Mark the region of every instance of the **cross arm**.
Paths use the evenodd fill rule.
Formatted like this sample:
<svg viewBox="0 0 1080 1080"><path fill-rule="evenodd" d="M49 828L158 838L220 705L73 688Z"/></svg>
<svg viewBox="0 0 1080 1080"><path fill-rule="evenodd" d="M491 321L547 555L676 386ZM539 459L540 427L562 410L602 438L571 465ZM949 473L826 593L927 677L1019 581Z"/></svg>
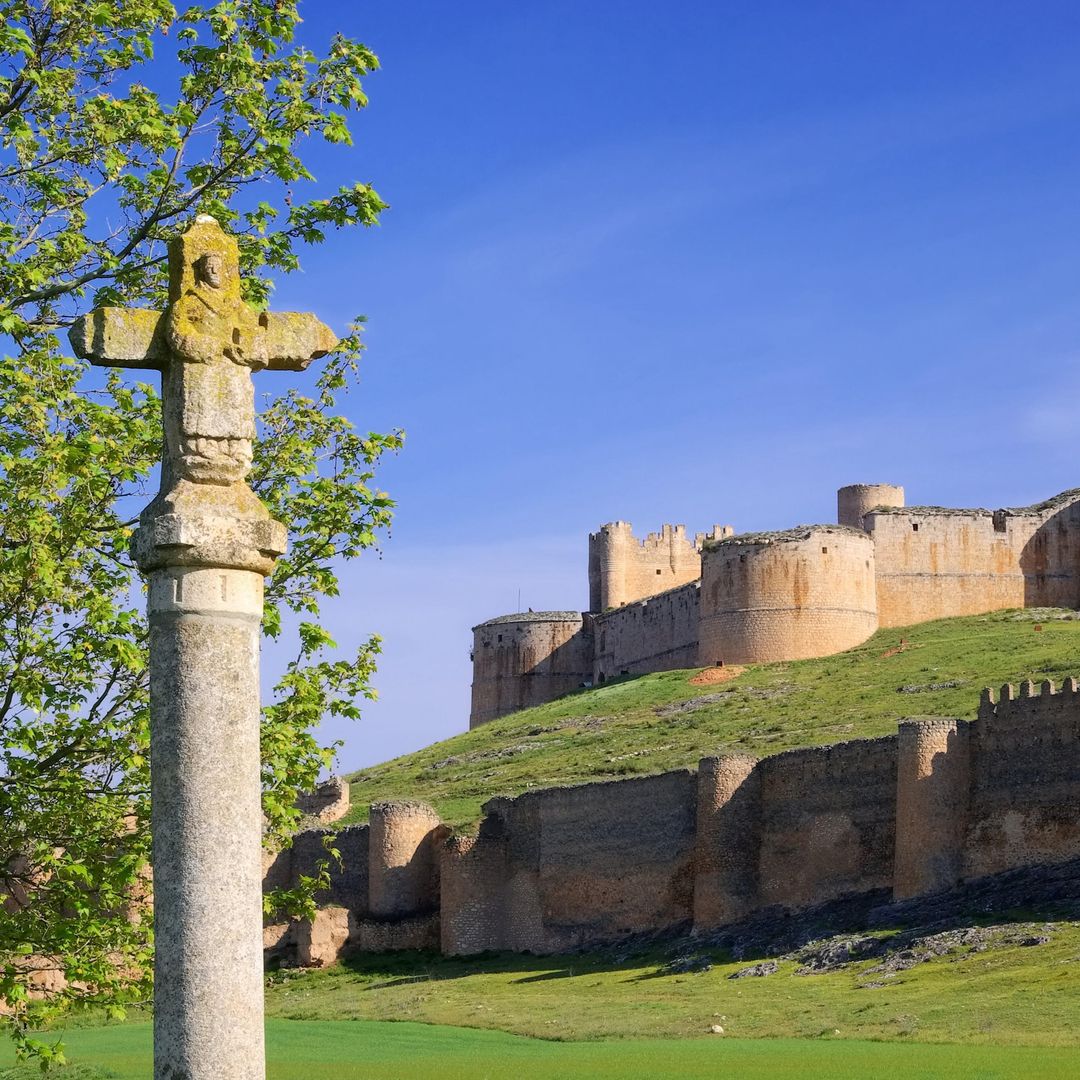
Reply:
<svg viewBox="0 0 1080 1080"><path fill-rule="evenodd" d="M164 320L160 312L146 309L103 307L94 310L76 320L70 328L69 339L75 354L97 366L161 369L165 361L167 352L164 335Z"/></svg>
<svg viewBox="0 0 1080 1080"><path fill-rule="evenodd" d="M311 314L291 312L265 312L259 315L260 323L264 330L267 356L267 367L272 370L304 370L313 360L325 355L333 349L338 340L332 330Z"/></svg>

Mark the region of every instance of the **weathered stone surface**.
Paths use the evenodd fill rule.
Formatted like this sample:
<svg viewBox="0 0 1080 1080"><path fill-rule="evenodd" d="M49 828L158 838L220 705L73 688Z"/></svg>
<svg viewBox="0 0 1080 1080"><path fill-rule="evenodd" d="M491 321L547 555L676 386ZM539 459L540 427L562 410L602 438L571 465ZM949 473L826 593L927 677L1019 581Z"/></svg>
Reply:
<svg viewBox="0 0 1080 1080"><path fill-rule="evenodd" d="M319 967L331 965L339 960L356 929L355 917L346 908L335 906L320 908L312 920L301 920L296 927L297 960L302 966Z"/></svg>
<svg viewBox="0 0 1080 1080"><path fill-rule="evenodd" d="M170 245L170 305L165 314L104 307L76 321L70 336L75 353L97 364L161 369L165 444L160 493L143 513L132 543L134 559L149 581L151 741L155 928L155 1080L264 1080L262 967L265 939L281 948L292 931L284 925L262 929L261 878L259 647L264 578L285 548L285 527L273 520L246 483L256 426L251 372L271 368L299 370L334 346L334 335L311 315L257 313L241 299L237 244L205 215Z"/></svg>
<svg viewBox="0 0 1080 1080"><path fill-rule="evenodd" d="M314 818L322 824L329 824L343 817L350 809L350 787L348 782L341 777L334 776L321 784L312 792L301 795L297 802L297 807L305 816Z"/></svg>

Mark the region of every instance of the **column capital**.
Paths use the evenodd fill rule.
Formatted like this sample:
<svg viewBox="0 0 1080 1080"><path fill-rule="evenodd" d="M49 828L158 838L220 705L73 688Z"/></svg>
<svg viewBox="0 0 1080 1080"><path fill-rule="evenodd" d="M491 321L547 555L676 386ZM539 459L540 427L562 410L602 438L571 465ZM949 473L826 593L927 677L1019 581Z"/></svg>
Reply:
<svg viewBox="0 0 1080 1080"><path fill-rule="evenodd" d="M266 576L272 573L275 561L287 549L286 530L282 523L269 517L261 519L225 517L211 514L178 513L145 514L132 538L131 547L133 557L142 574L169 567L187 567L247 570Z"/></svg>

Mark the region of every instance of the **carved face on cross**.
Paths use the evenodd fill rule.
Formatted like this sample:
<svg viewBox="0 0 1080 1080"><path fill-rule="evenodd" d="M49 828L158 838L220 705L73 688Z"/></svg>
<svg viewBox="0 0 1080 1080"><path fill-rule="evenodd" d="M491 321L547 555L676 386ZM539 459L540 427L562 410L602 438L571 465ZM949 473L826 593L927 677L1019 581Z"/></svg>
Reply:
<svg viewBox="0 0 1080 1080"><path fill-rule="evenodd" d="M165 432L162 492L184 483L226 486L242 483L250 468L255 427L254 396L251 373L264 368L301 370L334 347L337 339L327 327L310 314L257 312L241 298L237 243L212 218L202 214L188 230L169 245L170 305L164 314L141 309L99 308L76 321L69 335L75 354L101 366L157 368L162 372L163 421Z"/></svg>

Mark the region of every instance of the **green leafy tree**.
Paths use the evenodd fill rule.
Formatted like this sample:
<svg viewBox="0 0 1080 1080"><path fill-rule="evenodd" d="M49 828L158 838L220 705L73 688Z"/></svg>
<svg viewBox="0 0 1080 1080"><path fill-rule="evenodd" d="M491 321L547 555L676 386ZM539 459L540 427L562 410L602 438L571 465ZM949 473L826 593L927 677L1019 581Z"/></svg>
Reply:
<svg viewBox="0 0 1080 1080"><path fill-rule="evenodd" d="M149 854L146 630L140 587L127 550L134 516L151 496L161 437L158 395L149 384L91 372L68 356L65 328L78 313L100 303L165 307L167 242L198 213L211 213L238 236L246 299L257 307L268 302L271 275L297 269L299 249L322 240L327 230L375 223L385 204L367 183L319 193L300 153L309 138L349 144L349 118L367 103L360 83L378 64L367 47L338 35L317 55L297 42L298 4L287 0L231 0L179 10L161 0L0 0L0 330L8 342L0 373L0 990L12 1035L47 1064L63 1052L26 1034L47 1012L83 1001L122 1004L147 998L152 926L141 899ZM346 659L335 659L318 620L320 598L337 593L336 564L369 548L389 522L393 503L373 485L373 470L383 453L399 448L400 434L360 434L335 409L354 378L361 347L357 324L322 366L313 392L287 391L264 408L251 483L274 515L289 524L292 546L267 586L265 633L296 648L263 719L264 803L270 834L281 837L293 826L295 793L311 786L330 758L311 731L325 715L358 716L357 701L369 696L377 638Z"/></svg>

